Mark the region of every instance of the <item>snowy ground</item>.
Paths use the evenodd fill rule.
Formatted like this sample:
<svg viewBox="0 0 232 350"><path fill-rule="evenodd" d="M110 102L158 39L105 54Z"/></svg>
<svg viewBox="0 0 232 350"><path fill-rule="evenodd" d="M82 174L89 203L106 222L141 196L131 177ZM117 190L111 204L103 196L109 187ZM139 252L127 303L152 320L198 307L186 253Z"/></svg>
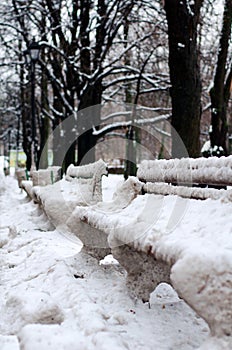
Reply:
<svg viewBox="0 0 232 350"><path fill-rule="evenodd" d="M125 286L125 275L123 270L109 257L101 266L92 258L80 252L81 246L75 238L60 233L52 229L44 216L39 210L35 204L27 201L25 194L20 192L13 177L5 178L6 191L1 191L2 182L0 178L0 311L0 350L131 350L186 350L195 349L208 337L208 327L183 301L179 299L173 289L165 284L160 285L151 295L150 306L130 299ZM104 180L104 201L109 198L116 183L120 177L111 176Z"/></svg>

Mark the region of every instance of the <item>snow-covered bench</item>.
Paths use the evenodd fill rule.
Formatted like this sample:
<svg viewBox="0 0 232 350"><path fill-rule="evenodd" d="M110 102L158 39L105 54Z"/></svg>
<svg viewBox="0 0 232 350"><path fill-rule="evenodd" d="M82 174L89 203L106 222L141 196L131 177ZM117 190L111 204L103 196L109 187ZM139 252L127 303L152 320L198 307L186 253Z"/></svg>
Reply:
<svg viewBox="0 0 232 350"><path fill-rule="evenodd" d="M107 165L102 159L90 164L78 166L70 165L67 170L65 177L61 180L51 185L47 185L46 187L38 186L33 187L33 192L34 200L38 203L54 226L61 229L64 233L66 229L66 223L76 206L86 206L94 204L102 200L102 175L108 175Z"/></svg>
<svg viewBox="0 0 232 350"><path fill-rule="evenodd" d="M221 158L143 161L138 169L137 178L130 178L115 195L111 203L101 203L88 207L77 207L68 222L71 231L75 232L84 243L85 249L98 258L102 257L105 249L110 249L113 255L127 271L127 285L132 296L148 301L150 294L160 282L171 283L180 296L208 323L212 335L200 349L224 349L228 350L232 348L232 225L231 221L232 205L232 190L209 188L191 187L191 184L207 184L227 186L232 185L232 156ZM138 194L142 189L143 195Z"/></svg>
<svg viewBox="0 0 232 350"><path fill-rule="evenodd" d="M19 187L23 189L32 200L36 201L35 191L34 193L34 191L37 186L46 186L52 184L53 184L61 179L62 175L62 170L60 166L51 166L46 169L42 169L31 171L30 176L31 180L25 180L23 179L24 175L23 172L25 172L25 173L27 177L27 173L25 171L22 172L19 171L16 175L18 179L19 185Z"/></svg>

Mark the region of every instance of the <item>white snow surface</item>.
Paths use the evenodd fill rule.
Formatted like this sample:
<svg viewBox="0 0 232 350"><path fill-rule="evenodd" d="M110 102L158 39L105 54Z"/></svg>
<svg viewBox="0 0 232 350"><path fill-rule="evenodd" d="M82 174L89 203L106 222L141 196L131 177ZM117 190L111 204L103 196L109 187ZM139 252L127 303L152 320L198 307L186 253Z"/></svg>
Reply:
<svg viewBox="0 0 232 350"><path fill-rule="evenodd" d="M91 257L81 252L81 246L74 237L65 235L53 229L37 206L27 199L25 194L18 189L16 180L11 177L0 179L1 186L5 186L5 191L0 190L0 296L0 350L131 350L187 350L196 349L209 336L208 326L180 299L172 288L166 284L160 284L151 295L150 306L139 301L135 301L130 298L125 284L125 272L111 256L106 257L101 264ZM103 200L110 200L116 184L123 179L117 176L110 176L107 178L103 177ZM196 225L194 215L188 215L189 228ZM214 210L218 211L221 205L220 201L215 201ZM205 219L205 226L212 218L208 215ZM165 205L169 205L167 200Z"/></svg>

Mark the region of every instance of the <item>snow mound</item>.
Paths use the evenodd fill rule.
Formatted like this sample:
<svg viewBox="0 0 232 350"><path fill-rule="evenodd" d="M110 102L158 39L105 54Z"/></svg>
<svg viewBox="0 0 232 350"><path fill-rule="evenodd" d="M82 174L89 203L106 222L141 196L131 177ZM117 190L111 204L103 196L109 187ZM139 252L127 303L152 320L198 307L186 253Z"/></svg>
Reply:
<svg viewBox="0 0 232 350"><path fill-rule="evenodd" d="M15 336L6 336L0 335L0 346L1 350L19 350L19 346L17 337Z"/></svg>
<svg viewBox="0 0 232 350"><path fill-rule="evenodd" d="M10 239L14 239L17 235L17 230L15 226L13 224L12 226L6 227L0 227L0 248L1 248L6 244L8 243Z"/></svg>
<svg viewBox="0 0 232 350"><path fill-rule="evenodd" d="M21 294L17 291L9 293L7 300L3 308L2 314L4 318L5 324L11 324L11 334L17 333L21 328L27 324L32 324L36 323L45 324L59 324L63 321L64 317L62 312L58 305L51 298L48 293L40 292L36 292L32 290L24 290Z"/></svg>
<svg viewBox="0 0 232 350"><path fill-rule="evenodd" d="M65 350L69 349L76 350L85 350L89 349L85 338L75 330L75 331L64 329L58 325L28 325L23 328L19 334L20 349L25 350Z"/></svg>

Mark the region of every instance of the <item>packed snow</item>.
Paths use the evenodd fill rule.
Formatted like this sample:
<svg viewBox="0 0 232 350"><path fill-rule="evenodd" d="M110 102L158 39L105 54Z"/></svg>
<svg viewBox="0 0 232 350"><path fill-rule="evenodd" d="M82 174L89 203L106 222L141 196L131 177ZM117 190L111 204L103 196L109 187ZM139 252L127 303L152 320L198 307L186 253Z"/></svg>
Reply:
<svg viewBox="0 0 232 350"><path fill-rule="evenodd" d="M16 180L12 176L0 177L0 207L1 211L0 234L0 290L1 294L0 305L1 312L0 325L0 350L7 350L101 350L154 350L187 350L196 349L208 337L209 331L205 322L194 313L169 285L161 284L152 293L149 304L131 298L125 285L126 278L124 270L112 256L107 256L101 263L81 251L81 244L75 236L54 229L36 204L26 198L26 194L18 188ZM112 200L112 193L116 186L123 179L118 176L103 177L103 201ZM194 216L191 221L189 217L189 226L194 224Z"/></svg>

